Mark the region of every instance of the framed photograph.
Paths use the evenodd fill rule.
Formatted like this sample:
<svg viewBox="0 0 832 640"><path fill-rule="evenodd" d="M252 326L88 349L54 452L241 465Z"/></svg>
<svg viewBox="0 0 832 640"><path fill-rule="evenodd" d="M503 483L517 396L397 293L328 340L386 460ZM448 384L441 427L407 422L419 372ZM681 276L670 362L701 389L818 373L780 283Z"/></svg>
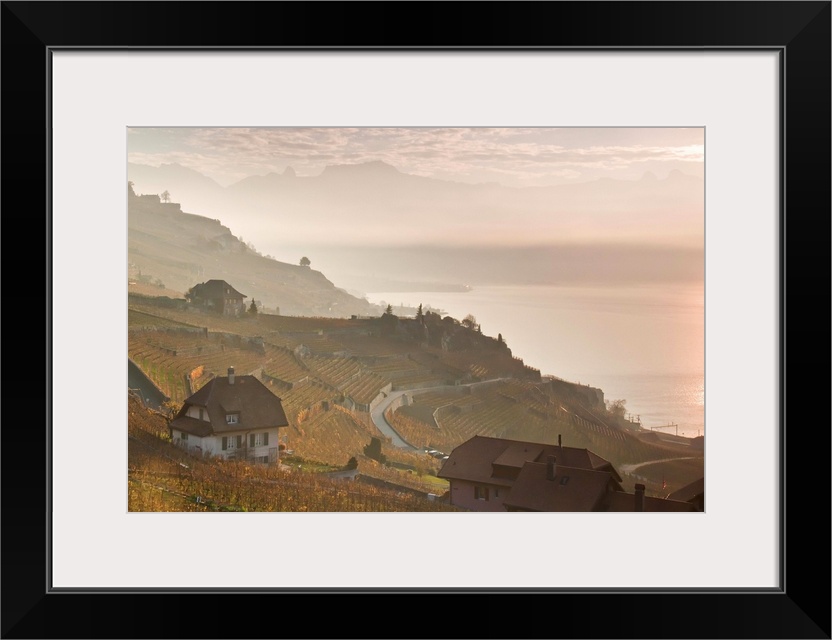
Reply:
<svg viewBox="0 0 832 640"><path fill-rule="evenodd" d="M4 441L4 580L2 631L4 637L106 637L367 636L376 595L420 595L397 603L430 602L431 635L464 624L473 637L830 637L829 429L816 414L828 391L830 187L830 2L479 4L393 4L203 3L89 3L2 3L6 239L10 264L5 281L8 324L27 335L43 327L44 359L25 357L36 385L7 385L37 408L26 456L17 445L8 410ZM187 181L168 191L146 176L177 157L199 162L201 177L226 182L279 170L284 178L311 178L324 168L303 163L330 155L329 166L371 163L377 185L389 169L425 180L509 185L518 194L599 179L608 196L610 230L630 221L628 241L668 299L682 287L664 271L687 268L683 251L655 266L644 246L678 232L673 219L614 207L627 199L613 188L622 166L650 184L693 173L704 187L704 224L700 227L699 264L704 266L704 475L708 507L698 513L619 513L540 509L544 513L367 513L327 507L308 513L192 513L210 508L130 508L126 414L124 350L131 358L129 324L148 309L130 305L129 283L177 291L192 305L210 299L190 282L165 282L128 258L138 236L127 215L134 198L151 208L174 206ZM340 610L347 594L368 619L357 623L354 609L306 627L295 611L244 629L239 617L188 616L175 631L146 616L129 617L120 630L91 614L103 598L118 598L127 609L169 602L171 594L215 612L231 605L297 603ZM474 213L459 207L421 225L483 233L455 245L471 269L489 269L470 249L487 237L523 236L517 244L527 249L555 215L543 206L531 220L503 209L498 194ZM270 232L291 246L296 269L315 270L326 258L305 253L299 219L230 229L243 251L271 259ZM200 404L187 402L209 378L226 385L251 379L252 369L192 373L192 389L165 388L148 366L142 368L169 399L182 395L175 431L180 448L208 435L192 430ZM304 221L324 236L346 238L349 233L414 234L398 216L390 228L347 208L347 221L307 208ZM448 598L487 597L507 615L486 627L448 605ZM200 272L195 281L222 281L246 298L246 321L277 303L220 275ZM289 350L315 374L316 343L280 326L285 343L260 346ZM215 447L227 453L243 413L225 401ZM553 185L533 182L529 167L549 149L559 156ZM279 431L232 441L266 459L281 443ZM528 250L491 259L528 276L542 270ZM25 313L33 282L45 282L45 314ZM388 270L351 275L397 282L399 295L412 272ZM418 299L365 299L403 317ZM530 629L512 626L540 606L556 614ZM407 26L393 36L370 27L380 18ZM668 370L684 358L665 335L665 339ZM472 314L471 335L500 332ZM287 383L258 364L261 383ZM462 281L431 276L435 286L465 286ZM606 252L581 273L610 266ZM480 134L502 135L503 145L485 145ZM683 192L672 191L676 212L686 207ZM403 250L374 261L407 261ZM521 350L525 365L546 354ZM441 238L424 234L420 242L441 247ZM234 350L229 342L190 347ZM44 260L19 241L45 248ZM188 349L155 341L153 349ZM561 131L587 136L569 143ZM15 353L13 380L23 380ZM296 148L291 174L286 148ZM331 267L346 278L345 261ZM619 263L635 269L631 255Z"/></svg>

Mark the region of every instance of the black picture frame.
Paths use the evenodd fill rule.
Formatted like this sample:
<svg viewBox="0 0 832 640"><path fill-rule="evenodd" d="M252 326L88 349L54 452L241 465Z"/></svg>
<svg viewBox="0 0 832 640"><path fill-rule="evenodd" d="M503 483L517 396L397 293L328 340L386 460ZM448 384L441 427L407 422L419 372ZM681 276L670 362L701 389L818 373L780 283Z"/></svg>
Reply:
<svg viewBox="0 0 832 640"><path fill-rule="evenodd" d="M828 425L830 292L830 2L657 2L416 3L116 2L2 2L2 115L4 290L3 338L27 349L25 357L6 358L2 442L2 638L197 637L424 637L445 635L469 637L742 638L830 638L830 430ZM778 50L781 76L781 171L780 322L781 580L779 589L642 591L612 590L354 590L158 592L154 590L55 592L50 588L48 555L50 463L49 446L52 420L49 337L63 310L51 308L50 167L49 108L50 52L63 48L102 50L130 47L199 50L226 48L502 49L555 48L626 50ZM390 626L384 613L391 605L402 610L400 625ZM753 461L737 460L738 477L753 475ZM449 599L483 597L470 608ZM16 426L24 415L25 443L21 446ZM209 615L231 605L238 613L226 616ZM276 613L262 616L245 615L249 607ZM45 311L35 310L32 301L43 300Z"/></svg>

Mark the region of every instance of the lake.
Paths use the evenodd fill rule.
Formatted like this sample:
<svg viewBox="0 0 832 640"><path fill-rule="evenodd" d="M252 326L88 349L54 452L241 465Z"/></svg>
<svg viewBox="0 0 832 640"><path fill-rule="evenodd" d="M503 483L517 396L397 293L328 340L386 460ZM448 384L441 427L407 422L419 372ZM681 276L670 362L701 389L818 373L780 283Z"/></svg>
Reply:
<svg viewBox="0 0 832 640"><path fill-rule="evenodd" d="M704 286L700 284L622 287L504 286L478 286L466 293L428 292L380 292L366 295L371 302L441 309L459 320L472 313L486 335L501 335L513 354L542 372L603 389L607 400L625 399L627 412L640 417L644 428L678 424L678 434L691 437L704 434ZM669 428L663 430L674 434L677 429Z"/></svg>

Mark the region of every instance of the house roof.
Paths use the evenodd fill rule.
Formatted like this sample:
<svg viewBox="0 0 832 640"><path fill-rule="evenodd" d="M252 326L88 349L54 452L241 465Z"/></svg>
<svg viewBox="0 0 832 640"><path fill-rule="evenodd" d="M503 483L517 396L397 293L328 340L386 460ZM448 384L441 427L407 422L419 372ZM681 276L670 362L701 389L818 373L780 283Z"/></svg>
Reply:
<svg viewBox="0 0 832 640"><path fill-rule="evenodd" d="M508 495L504 500L504 506L534 511L549 512L584 512L597 510L608 490L608 486L612 481L610 471L598 471L557 465L554 480L547 479L547 463L527 462L523 466Z"/></svg>
<svg viewBox="0 0 832 640"><path fill-rule="evenodd" d="M437 475L442 478L464 480L504 486L511 486L513 480L504 478L492 477L493 470L492 462L504 452L510 441L494 438L475 436L454 449L450 454Z"/></svg>
<svg viewBox="0 0 832 640"><path fill-rule="evenodd" d="M644 496L644 512L688 512L696 510L692 504L688 502L676 500ZM635 493L614 492L609 494L602 511L619 512L635 512Z"/></svg>
<svg viewBox="0 0 832 640"><path fill-rule="evenodd" d="M546 462L548 456L555 456L558 466L609 472L616 481L620 482L621 478L613 467L611 463L586 449L481 436L475 436L454 449L438 474L439 477L503 485L510 485L512 480L493 477L494 465L513 468L519 472L527 462Z"/></svg>
<svg viewBox="0 0 832 640"><path fill-rule="evenodd" d="M695 499L700 496L703 496L705 491L704 482L704 476L668 495L669 499L677 500L687 502Z"/></svg>
<svg viewBox="0 0 832 640"><path fill-rule="evenodd" d="M209 298L229 296L243 298L248 297L240 293L224 280L211 279L203 283L198 284L193 287L194 293L203 298Z"/></svg>
<svg viewBox="0 0 832 640"><path fill-rule="evenodd" d="M182 415L175 418L171 423L171 427L195 436L202 437L211 435L212 431L211 423L184 415Z"/></svg>
<svg viewBox="0 0 832 640"><path fill-rule="evenodd" d="M207 435L211 433L223 433L244 430L288 426L288 422L280 399L255 377L248 375L236 375L233 384L229 383L229 377L218 377L211 380L198 391L185 400L183 407L171 423L171 427L179 429L195 435ZM201 421L186 415L190 406L201 407L207 409L208 421ZM229 413L239 413L238 423L228 425L225 416ZM209 426L209 431L205 434L203 424Z"/></svg>

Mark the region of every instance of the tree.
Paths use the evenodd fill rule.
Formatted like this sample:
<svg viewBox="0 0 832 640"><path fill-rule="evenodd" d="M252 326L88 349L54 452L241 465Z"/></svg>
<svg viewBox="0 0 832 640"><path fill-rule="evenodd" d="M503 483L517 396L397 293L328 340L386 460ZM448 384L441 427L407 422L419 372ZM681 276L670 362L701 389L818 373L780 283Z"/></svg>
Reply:
<svg viewBox="0 0 832 640"><path fill-rule="evenodd" d="M392 306L391 304L388 304L385 311L384 315L389 315L387 316L393 315L393 311Z"/></svg>
<svg viewBox="0 0 832 640"><path fill-rule="evenodd" d="M503 339L501 333L498 333L498 342L499 344L503 344Z"/></svg>
<svg viewBox="0 0 832 640"><path fill-rule="evenodd" d="M472 314L468 314L461 322L462 325L469 329L475 329L477 324L476 319Z"/></svg>
<svg viewBox="0 0 832 640"><path fill-rule="evenodd" d="M624 418L626 409L625 410L626 400L622 399L614 400L608 402L608 411L613 415L619 418Z"/></svg>
<svg viewBox="0 0 832 640"><path fill-rule="evenodd" d="M257 307L254 299L252 299L251 304L248 310L248 313L252 316L256 316L258 312L258 308Z"/></svg>
<svg viewBox="0 0 832 640"><path fill-rule="evenodd" d="M303 267L308 267L311 265L311 261L308 259L309 258L305 256L300 259L299 265Z"/></svg>
<svg viewBox="0 0 832 640"><path fill-rule="evenodd" d="M420 321L423 319L423 308L421 303L420 303L417 310L416 319Z"/></svg>
<svg viewBox="0 0 832 640"><path fill-rule="evenodd" d="M170 194L166 189L161 195L161 200L167 204L170 200Z"/></svg>
<svg viewBox="0 0 832 640"><path fill-rule="evenodd" d="M372 437L370 443L364 447L363 451L366 456L383 464L386 463L386 457L381 452L381 440L376 437Z"/></svg>

